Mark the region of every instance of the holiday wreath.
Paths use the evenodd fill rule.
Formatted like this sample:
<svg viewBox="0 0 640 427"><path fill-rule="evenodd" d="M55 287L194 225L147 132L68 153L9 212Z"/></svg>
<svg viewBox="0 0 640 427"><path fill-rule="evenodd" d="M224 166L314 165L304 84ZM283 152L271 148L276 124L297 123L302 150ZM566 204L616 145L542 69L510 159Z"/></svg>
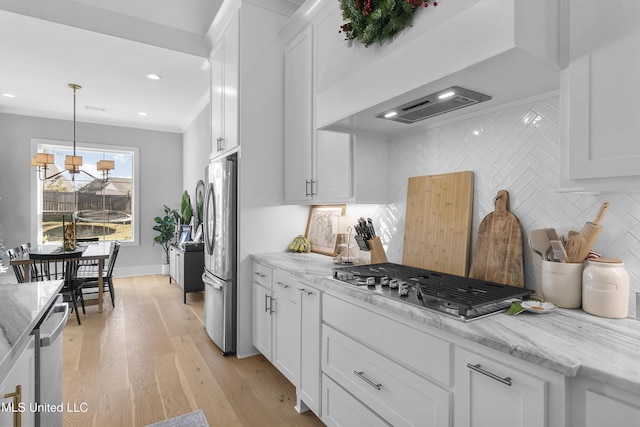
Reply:
<svg viewBox="0 0 640 427"><path fill-rule="evenodd" d="M344 22L340 27L340 33L345 32L345 38L351 46L355 39L366 47L375 43L380 45L395 38L404 28L412 25L413 16L417 8L421 6L427 7L430 5L437 6L437 1L433 0L339 0Z"/></svg>

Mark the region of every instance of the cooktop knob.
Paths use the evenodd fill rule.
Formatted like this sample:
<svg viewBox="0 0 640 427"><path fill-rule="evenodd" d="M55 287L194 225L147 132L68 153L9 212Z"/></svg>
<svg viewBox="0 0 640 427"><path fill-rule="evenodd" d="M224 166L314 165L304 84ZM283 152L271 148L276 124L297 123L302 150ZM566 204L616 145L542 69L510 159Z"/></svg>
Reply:
<svg viewBox="0 0 640 427"><path fill-rule="evenodd" d="M365 283L368 285L366 286L375 286L375 277L368 277L365 279Z"/></svg>
<svg viewBox="0 0 640 427"><path fill-rule="evenodd" d="M380 278L380 282L381 286L389 286L390 277L384 276Z"/></svg>

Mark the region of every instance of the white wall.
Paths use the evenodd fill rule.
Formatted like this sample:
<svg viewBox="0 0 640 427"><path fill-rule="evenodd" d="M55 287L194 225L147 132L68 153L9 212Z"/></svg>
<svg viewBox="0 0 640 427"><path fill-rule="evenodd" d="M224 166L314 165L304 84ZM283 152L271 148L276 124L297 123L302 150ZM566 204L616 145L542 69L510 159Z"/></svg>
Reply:
<svg viewBox="0 0 640 427"><path fill-rule="evenodd" d="M158 245L153 246L153 218L163 213L163 203L178 209L182 190L182 134L92 124L77 122L77 143L82 144L106 144L139 147L140 153L140 214L139 219L140 241L138 246L122 246L115 272L117 276L159 273L162 250ZM36 173L35 168L30 166L30 142L33 137L66 141L72 140L73 122L0 113L0 207L0 235L6 247L12 247L28 241L35 242L37 237L30 235L30 213L33 208L32 204L31 175ZM1 280L14 277L10 270Z"/></svg>
<svg viewBox="0 0 640 427"><path fill-rule="evenodd" d="M192 204L195 209L195 188L198 180L205 181L204 169L209 163L209 154L211 147L210 104L207 104L185 131L183 135L183 148L182 146L183 160L182 178L183 190L188 190Z"/></svg>

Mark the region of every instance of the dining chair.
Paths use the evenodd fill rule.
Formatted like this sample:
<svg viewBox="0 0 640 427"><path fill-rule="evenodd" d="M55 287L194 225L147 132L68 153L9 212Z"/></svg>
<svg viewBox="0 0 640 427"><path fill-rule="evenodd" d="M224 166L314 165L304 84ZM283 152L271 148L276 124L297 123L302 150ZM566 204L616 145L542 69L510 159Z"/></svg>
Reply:
<svg viewBox="0 0 640 427"><path fill-rule="evenodd" d="M30 252L29 257L33 262L37 275L30 280L34 281L55 280L64 280L63 286L60 292L63 295L64 301L71 302L76 315L79 326L81 322L78 309L77 301L80 301L84 313L84 301L82 296L81 287L76 279L79 259L83 251L78 251L43 254L39 254Z"/></svg>
<svg viewBox="0 0 640 427"><path fill-rule="evenodd" d="M13 265L12 267L18 283L24 283L25 280L24 275L24 271L21 265ZM22 255L21 249L18 247L10 249L6 250L6 253L10 260L17 258Z"/></svg>
<svg viewBox="0 0 640 427"><path fill-rule="evenodd" d="M99 285L99 275L100 273L97 266L92 266L80 265L76 276L78 281L81 281L83 296L96 293ZM113 272L118 253L121 245L118 241L111 242L110 252L107 265L102 273L103 283L103 290L108 290L110 294L112 305L112 307L115 307L115 293L113 283ZM95 291L91 291L91 289L96 289Z"/></svg>

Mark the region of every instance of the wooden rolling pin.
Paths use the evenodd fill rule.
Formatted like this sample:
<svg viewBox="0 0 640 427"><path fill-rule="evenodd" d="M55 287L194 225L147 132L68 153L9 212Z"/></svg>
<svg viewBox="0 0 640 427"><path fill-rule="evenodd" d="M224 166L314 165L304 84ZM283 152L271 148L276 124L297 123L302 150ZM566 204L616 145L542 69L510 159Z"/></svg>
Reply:
<svg viewBox="0 0 640 427"><path fill-rule="evenodd" d="M580 262L584 261L593 247L602 229L600 224L606 213L609 206L609 202L604 202L601 207L595 219L591 222L587 222L579 234L570 236L567 241L567 251L569 262Z"/></svg>

